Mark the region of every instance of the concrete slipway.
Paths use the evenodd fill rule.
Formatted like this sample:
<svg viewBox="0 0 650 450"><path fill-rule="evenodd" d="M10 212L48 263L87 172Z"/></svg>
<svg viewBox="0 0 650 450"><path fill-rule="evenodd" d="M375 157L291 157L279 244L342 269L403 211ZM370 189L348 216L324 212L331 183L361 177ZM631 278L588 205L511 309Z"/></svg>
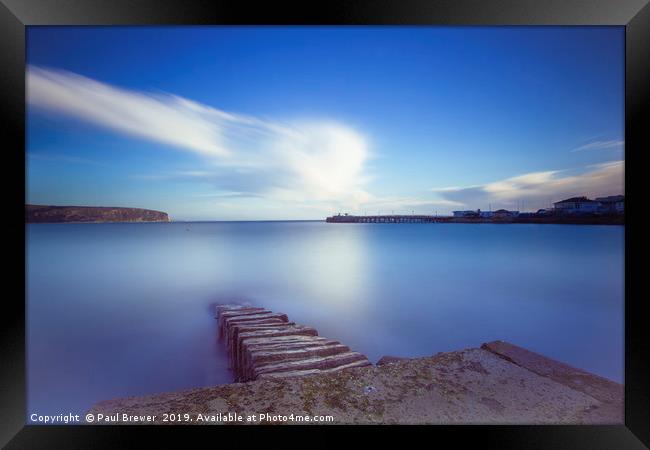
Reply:
<svg viewBox="0 0 650 450"><path fill-rule="evenodd" d="M89 413L110 415L122 422L125 415L151 415L154 423L212 424L231 423L224 420L228 413L242 415L244 423L258 423L261 412L271 416L332 416L332 421L318 423L352 424L623 424L623 385L572 367L502 341L496 341L473 348L415 359L383 358L378 365L354 368L328 373L274 379L270 378L185 391L104 401L94 406ZM165 414L188 414L191 421L164 422ZM258 419L247 422L248 415ZM306 422L285 420L292 424Z"/></svg>

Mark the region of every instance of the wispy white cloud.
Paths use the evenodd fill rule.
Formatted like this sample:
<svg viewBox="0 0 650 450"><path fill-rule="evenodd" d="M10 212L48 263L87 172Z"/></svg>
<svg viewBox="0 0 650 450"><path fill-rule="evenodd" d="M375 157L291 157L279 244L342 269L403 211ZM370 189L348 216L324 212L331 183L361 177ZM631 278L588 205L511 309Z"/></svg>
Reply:
<svg viewBox="0 0 650 450"><path fill-rule="evenodd" d="M366 137L349 126L330 120L302 120L289 123L259 119L255 117L227 112L174 95L142 92L117 87L69 72L30 66L27 71L27 101L34 107L70 116L111 129L117 132L168 145L200 156L200 169L165 175L141 175L141 178L158 179L169 176L188 179L199 179L212 184L215 189L227 192L237 192L241 195L260 196L282 202L319 202L331 206L353 206L366 196L363 186L368 180L364 169L370 154Z"/></svg>
<svg viewBox="0 0 650 450"><path fill-rule="evenodd" d="M29 66L27 72L27 100L32 105L49 109L110 128L116 131L179 147L207 155L224 155L228 153L222 142L223 127L234 118L230 115L214 109L203 107L193 102L172 95L140 93L115 87L69 72Z"/></svg>
<svg viewBox="0 0 650 450"><path fill-rule="evenodd" d="M623 148L624 144L624 140L608 140L604 141L600 140L598 141L594 141L573 149L572 152L577 152L589 150L595 150L617 148Z"/></svg>
<svg viewBox="0 0 650 450"><path fill-rule="evenodd" d="M432 189L442 198L463 204L470 208L480 208L485 209L488 205L513 208L524 204L527 211L549 206L549 201L557 201L563 198L582 195L594 197L623 193L624 187L624 161L611 161L588 166L586 171L579 173L568 170L545 171L529 173L482 185L464 187L442 188Z"/></svg>

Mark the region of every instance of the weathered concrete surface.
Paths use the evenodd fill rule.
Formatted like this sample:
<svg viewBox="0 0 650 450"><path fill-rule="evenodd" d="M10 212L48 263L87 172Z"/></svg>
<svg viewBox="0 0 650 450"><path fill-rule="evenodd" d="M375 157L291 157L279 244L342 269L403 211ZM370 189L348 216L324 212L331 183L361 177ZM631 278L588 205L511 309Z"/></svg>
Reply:
<svg viewBox="0 0 650 450"><path fill-rule="evenodd" d="M267 339L267 342L274 342L270 338L276 337L293 336L317 336L318 332L314 328L298 325L292 325L281 328L268 330L259 330L240 333L237 337L237 339L232 341L229 346L231 353L232 366L237 371L242 367L243 361L243 356L246 351L250 339L261 338Z"/></svg>
<svg viewBox="0 0 650 450"><path fill-rule="evenodd" d="M295 360L285 360L281 362L264 364L253 368L254 378L256 378L262 374L277 373L306 370L326 370L338 368L357 362L363 362L370 365L365 356L359 353L347 351L346 352L325 356L313 356Z"/></svg>
<svg viewBox="0 0 650 450"><path fill-rule="evenodd" d="M371 364L365 355L350 351L350 349L336 341L330 341L318 336L317 330L291 322L285 314L274 313L263 308L239 305L218 305L216 309L219 330L218 335L225 345L229 358L229 364L235 376L235 381L248 381L263 377L292 377L323 372L324 373L356 367L366 366Z"/></svg>
<svg viewBox="0 0 650 450"><path fill-rule="evenodd" d="M623 399L624 395L624 386L607 379L549 358L504 341L494 341L482 345L481 348L489 351L515 364L531 371L541 376L546 377L573 389L584 393L602 402L600 407L601 413L605 408L613 414L620 413L622 418L624 407Z"/></svg>
<svg viewBox="0 0 650 450"><path fill-rule="evenodd" d="M495 341L481 345L481 348L492 352L517 365L525 368L542 376L550 378L560 383L587 394L603 402L620 401L623 397L623 386L610 380L554 360L504 341Z"/></svg>
<svg viewBox="0 0 650 450"><path fill-rule="evenodd" d="M288 324L289 322L287 316L283 314L258 314L254 315L248 315L225 318L223 321L223 327L219 336L228 337L231 329L237 326L256 325L267 323L279 323Z"/></svg>
<svg viewBox="0 0 650 450"><path fill-rule="evenodd" d="M614 403L622 404L622 397L610 403L588 394L586 389L576 389L574 383L565 384L563 377L548 377L514 363L490 350L473 348L429 357L397 361L379 367L370 366L327 373L272 379L268 377L245 383L238 383L188 391L106 401L96 405L90 412L108 414L150 414L156 416L156 422L162 423L163 413L188 413L193 419L192 424L221 422L196 422L197 414L212 415L236 413L246 416L263 413L287 415L332 415L336 424L623 424L623 409L612 407ZM505 346L491 346L506 353ZM510 350L510 357L518 357Z"/></svg>
<svg viewBox="0 0 650 450"><path fill-rule="evenodd" d="M333 367L310 368L304 369L263 373L262 372L256 379L272 379L292 377L330 373L352 368L365 367L372 365L364 358L350 358L346 360L352 362L339 362Z"/></svg>
<svg viewBox="0 0 650 450"><path fill-rule="evenodd" d="M295 347L291 344L285 344L284 348L273 350L264 347L253 350L249 349L244 356L244 362L243 367L250 368L290 361L295 360L305 360L314 357L330 356L351 351L348 347L337 343L325 344L323 340L323 344L307 346L303 344L298 344L302 347ZM255 375L254 371L245 374L248 379L252 379Z"/></svg>
<svg viewBox="0 0 650 450"><path fill-rule="evenodd" d="M244 306L222 305L218 305L216 308L216 317L219 323L218 322L219 337L223 338L222 334L225 329L224 324L225 319L232 317L257 314L264 312L270 312L263 308L255 307Z"/></svg>
<svg viewBox="0 0 650 450"><path fill-rule="evenodd" d="M408 359L408 358L394 356L386 355L384 356L383 356L377 361L376 365L379 366L385 365L387 364L391 364Z"/></svg>
<svg viewBox="0 0 650 450"><path fill-rule="evenodd" d="M259 323L255 322L245 322L233 324L226 332L226 338L229 345L232 345L237 342L238 342L239 334L265 330L289 330L298 325L293 322L263 323ZM276 319L267 319L270 320L278 320Z"/></svg>
<svg viewBox="0 0 650 450"><path fill-rule="evenodd" d="M252 379L253 375L252 368L258 365L262 365L266 363L275 362L278 360L265 356L277 352L288 352L307 348L324 347L340 344L338 341L334 341L318 336L282 336L281 337L254 339L248 339L246 342L246 347L242 355L240 370L243 374L242 378L248 380ZM292 357L286 357L288 361Z"/></svg>

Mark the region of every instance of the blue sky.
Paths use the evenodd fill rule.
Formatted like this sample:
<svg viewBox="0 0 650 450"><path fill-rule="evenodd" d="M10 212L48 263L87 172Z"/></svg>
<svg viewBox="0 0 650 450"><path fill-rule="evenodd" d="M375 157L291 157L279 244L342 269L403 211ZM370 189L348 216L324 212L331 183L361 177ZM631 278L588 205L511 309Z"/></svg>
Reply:
<svg viewBox="0 0 650 450"><path fill-rule="evenodd" d="M335 212L370 213L446 213L459 209L513 208L532 210L574 194L596 196L622 193L624 165L624 30L618 27L28 27L27 42L28 133L27 140L27 202L39 204L127 206L164 210L177 220L318 219Z"/></svg>

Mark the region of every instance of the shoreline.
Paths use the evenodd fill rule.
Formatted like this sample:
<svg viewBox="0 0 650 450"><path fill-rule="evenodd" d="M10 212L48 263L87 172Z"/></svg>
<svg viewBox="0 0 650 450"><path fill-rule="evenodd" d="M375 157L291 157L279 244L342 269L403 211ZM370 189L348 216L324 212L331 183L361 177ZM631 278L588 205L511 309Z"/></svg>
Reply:
<svg viewBox="0 0 650 450"><path fill-rule="evenodd" d="M510 220L492 220L490 219L478 220L458 218L454 218L448 223L481 223L504 224L546 224L569 225L625 225L624 217L577 217L573 218L569 217L561 218L517 218Z"/></svg>
<svg viewBox="0 0 650 450"><path fill-rule="evenodd" d="M357 216L332 216L324 220L328 223L345 224L402 224L406 223L449 224L461 223L466 224L496 224L500 225L509 224L533 224L556 225L625 225L625 221L624 216L564 217L540 217L534 218L530 217L501 219L481 218L439 217L431 216L421 220L417 215L411 221L407 215L402 219L395 216Z"/></svg>

